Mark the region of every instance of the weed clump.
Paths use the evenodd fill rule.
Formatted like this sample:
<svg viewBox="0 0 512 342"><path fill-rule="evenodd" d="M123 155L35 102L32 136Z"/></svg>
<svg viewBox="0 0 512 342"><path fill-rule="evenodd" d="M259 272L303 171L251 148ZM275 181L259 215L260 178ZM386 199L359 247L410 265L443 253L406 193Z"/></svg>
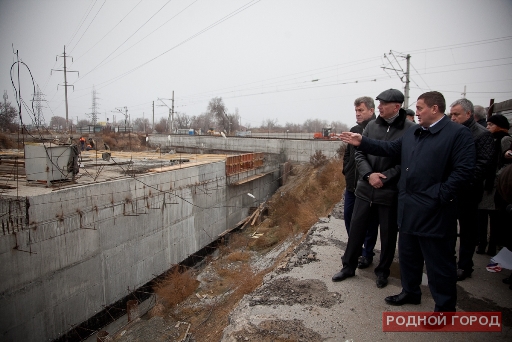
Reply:
<svg viewBox="0 0 512 342"><path fill-rule="evenodd" d="M199 281L193 277L189 271L184 270L184 268L179 266L175 266L166 277L161 280L154 286L154 290L157 295L167 306L172 307L180 303L189 296L194 293L199 285Z"/></svg>

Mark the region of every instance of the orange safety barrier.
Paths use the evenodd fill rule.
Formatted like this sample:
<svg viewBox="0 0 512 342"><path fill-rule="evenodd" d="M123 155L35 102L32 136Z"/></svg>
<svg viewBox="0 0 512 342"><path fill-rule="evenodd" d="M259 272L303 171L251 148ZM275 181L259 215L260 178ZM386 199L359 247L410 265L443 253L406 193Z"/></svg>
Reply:
<svg viewBox="0 0 512 342"><path fill-rule="evenodd" d="M246 171L256 168L263 167L263 160L264 156L261 152L259 153L254 153L242 154L234 156L228 156L226 159L226 174L227 176Z"/></svg>

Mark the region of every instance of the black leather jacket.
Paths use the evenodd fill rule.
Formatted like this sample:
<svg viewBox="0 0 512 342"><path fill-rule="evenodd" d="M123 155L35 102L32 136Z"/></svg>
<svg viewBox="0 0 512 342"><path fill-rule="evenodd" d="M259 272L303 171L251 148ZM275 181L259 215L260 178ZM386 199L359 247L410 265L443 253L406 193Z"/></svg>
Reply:
<svg viewBox="0 0 512 342"><path fill-rule="evenodd" d="M398 190L397 186L400 175L400 158L383 157L367 154L358 150L355 157L359 177L355 193L356 197L378 204L386 205L390 205L397 200ZM363 136L378 140L391 141L400 138L408 128L417 125L406 119L406 112L401 107L398 117L389 125L384 119L379 116L376 120L369 123L363 132ZM387 178L381 180L384 184L382 188L376 189L372 186L363 178L366 174L377 172L384 174Z"/></svg>

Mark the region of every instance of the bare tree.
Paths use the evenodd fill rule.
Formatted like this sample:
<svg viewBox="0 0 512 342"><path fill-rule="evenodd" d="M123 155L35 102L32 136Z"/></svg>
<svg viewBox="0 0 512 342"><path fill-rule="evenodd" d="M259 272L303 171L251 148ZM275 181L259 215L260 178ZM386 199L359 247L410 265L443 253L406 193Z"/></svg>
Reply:
<svg viewBox="0 0 512 342"><path fill-rule="evenodd" d="M220 130L228 132L229 128L229 119L227 116L227 109L221 97L216 97L211 99L209 103L207 108L207 112L213 115L217 122L217 126L218 126Z"/></svg>
<svg viewBox="0 0 512 342"><path fill-rule="evenodd" d="M133 124L134 128L135 131L148 133L151 131L150 127L150 123L148 118L136 118Z"/></svg>
<svg viewBox="0 0 512 342"><path fill-rule="evenodd" d="M328 122L325 120L313 119L309 119L304 122L303 127L304 130L309 133L316 132L320 132L322 128L330 126Z"/></svg>
<svg viewBox="0 0 512 342"><path fill-rule="evenodd" d="M168 130L167 123L167 119L165 118L161 118L159 122L156 124L155 125L154 129L159 133L164 133Z"/></svg>
<svg viewBox="0 0 512 342"><path fill-rule="evenodd" d="M265 129L269 131L276 129L278 127L277 125L278 119L267 119L263 121L262 120L261 129Z"/></svg>
<svg viewBox="0 0 512 342"><path fill-rule="evenodd" d="M197 116L193 116L191 119L191 128L193 128L198 131L200 128L203 133L207 132L210 128L215 128L215 119L213 115L207 112Z"/></svg>
<svg viewBox="0 0 512 342"><path fill-rule="evenodd" d="M349 131L349 127L345 124L339 121L333 121L330 123L330 127L334 128L336 132L340 133L343 132Z"/></svg>
<svg viewBox="0 0 512 342"><path fill-rule="evenodd" d="M192 118L187 115L188 114L176 112L174 120L176 128L180 129L184 129L191 128Z"/></svg>
<svg viewBox="0 0 512 342"><path fill-rule="evenodd" d="M0 126L2 130L5 130L16 131L17 127L16 120L18 116L18 113L15 107L12 106L10 102L6 102L1 104L0 119Z"/></svg>
<svg viewBox="0 0 512 342"><path fill-rule="evenodd" d="M291 133L298 133L302 132L302 126L301 124L297 124L289 122L288 121L285 125L284 129Z"/></svg>
<svg viewBox="0 0 512 342"><path fill-rule="evenodd" d="M53 116L50 121L50 127L53 129L58 129L56 130L65 129L66 127L66 119L62 117L58 116Z"/></svg>

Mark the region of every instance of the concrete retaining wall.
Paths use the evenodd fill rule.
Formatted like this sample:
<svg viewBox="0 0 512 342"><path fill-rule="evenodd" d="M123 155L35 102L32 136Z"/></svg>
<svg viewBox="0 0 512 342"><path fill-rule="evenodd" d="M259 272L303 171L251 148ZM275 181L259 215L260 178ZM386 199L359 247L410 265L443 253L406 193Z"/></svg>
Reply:
<svg viewBox="0 0 512 342"><path fill-rule="evenodd" d="M56 338L100 311L106 306L128 295L128 289L134 290L215 240L219 234L232 227L247 215L249 206L255 206L278 188L279 171L275 170L256 180L236 186L227 184L224 161L166 172L139 176L135 179L125 179L53 191L43 195L23 197L20 203L26 203L25 217L18 220L25 226L0 237L0 341L42 341ZM20 201L20 198L2 198L1 202ZM1 203L0 208L7 208L13 204ZM257 200L246 195L249 191ZM17 210L18 219L23 210Z"/></svg>
<svg viewBox="0 0 512 342"><path fill-rule="evenodd" d="M262 152L278 154L284 154L286 160L298 162L309 162L311 155L315 154L315 150L320 150L329 158L334 157L339 147L346 144L339 141L305 140L271 139L259 139L230 137L226 138L209 136L165 135L153 135L149 137L149 144L156 146L160 145L197 153L210 153L210 151L225 152Z"/></svg>

